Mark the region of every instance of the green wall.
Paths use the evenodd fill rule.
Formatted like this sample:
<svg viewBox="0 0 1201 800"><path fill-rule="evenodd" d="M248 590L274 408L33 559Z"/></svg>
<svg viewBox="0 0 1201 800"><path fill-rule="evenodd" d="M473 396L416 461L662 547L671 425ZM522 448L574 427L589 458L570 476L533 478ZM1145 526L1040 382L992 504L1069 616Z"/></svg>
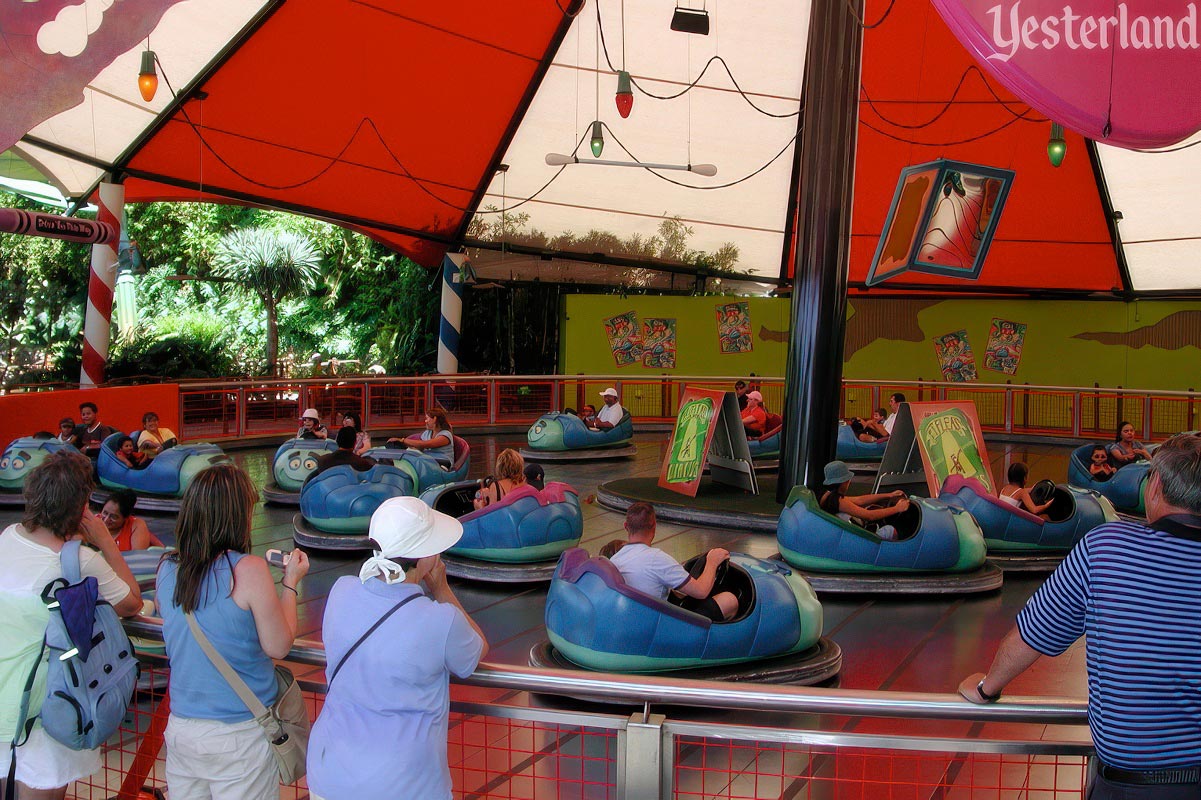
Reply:
<svg viewBox="0 0 1201 800"><path fill-rule="evenodd" d="M975 356L980 383L1006 382L1074 386L1122 386L1127 388L1173 390L1201 388L1201 302L1175 301L950 300L851 298L848 314L845 377L860 379L889 380L936 380L940 373L932 341L935 336L965 328ZM672 297L594 295L567 295L560 362L564 373L609 374L756 375L781 376L785 367L786 343L770 340L788 329L789 300L770 298ZM671 370L645 369L640 364L616 368L602 324L605 319L632 310L644 317L677 318L677 369ZM994 316L1028 325L1020 367L1014 376L983 369L983 354L990 323ZM717 347L715 306L737 299L749 301L754 344L752 353L720 354Z"/></svg>

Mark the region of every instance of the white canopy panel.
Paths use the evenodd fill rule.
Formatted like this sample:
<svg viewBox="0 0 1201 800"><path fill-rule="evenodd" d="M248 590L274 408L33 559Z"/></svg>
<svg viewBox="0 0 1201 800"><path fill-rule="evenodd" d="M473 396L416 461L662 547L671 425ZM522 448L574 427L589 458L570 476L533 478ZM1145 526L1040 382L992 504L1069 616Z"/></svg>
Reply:
<svg viewBox="0 0 1201 800"><path fill-rule="evenodd" d="M779 0L729 0L707 4L712 26L708 37L670 30L672 4L600 0L586 5L563 42L505 156L508 171L495 177L479 207L509 208L502 237L497 213L477 215L490 225L490 238L560 250L696 262L698 250L708 255L719 268L771 277L779 274L792 170L808 21L808 3ZM575 154L583 161L591 160L589 125L597 117L606 124L603 159L681 164L715 164L717 176L704 177L688 172L591 165L547 166L547 153ZM625 24L624 61L637 84L656 95L677 95L695 80L713 56L721 56L745 95L740 93L720 62L711 62L695 88L671 100L653 99L635 87L633 112L623 120L615 107L616 74L623 64L623 10ZM683 241L664 242L662 223L676 217L693 232ZM611 67L598 43L598 10ZM775 116L760 114L752 103Z"/></svg>
<svg viewBox="0 0 1201 800"><path fill-rule="evenodd" d="M1182 144L1163 152L1139 152L1097 145L1113 208L1122 215L1118 227L1133 289L1137 291L1170 290L1195 290L1201 288L1201 203L1196 185L1201 177L1201 133Z"/></svg>

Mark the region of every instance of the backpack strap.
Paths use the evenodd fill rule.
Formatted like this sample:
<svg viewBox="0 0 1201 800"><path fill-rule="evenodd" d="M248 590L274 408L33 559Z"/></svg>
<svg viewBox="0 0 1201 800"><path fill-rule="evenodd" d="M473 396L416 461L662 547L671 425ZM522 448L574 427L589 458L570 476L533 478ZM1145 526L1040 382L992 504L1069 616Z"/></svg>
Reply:
<svg viewBox="0 0 1201 800"><path fill-rule="evenodd" d="M80 555L81 541L76 538L65 543L60 553L60 560L63 576L70 585L80 582L82 579L80 561Z"/></svg>
<svg viewBox="0 0 1201 800"><path fill-rule="evenodd" d="M419 591L403 599L387 612L368 629L348 650L329 676L327 680L327 693L339 671L356 649L392 615L409 602L425 594Z"/></svg>

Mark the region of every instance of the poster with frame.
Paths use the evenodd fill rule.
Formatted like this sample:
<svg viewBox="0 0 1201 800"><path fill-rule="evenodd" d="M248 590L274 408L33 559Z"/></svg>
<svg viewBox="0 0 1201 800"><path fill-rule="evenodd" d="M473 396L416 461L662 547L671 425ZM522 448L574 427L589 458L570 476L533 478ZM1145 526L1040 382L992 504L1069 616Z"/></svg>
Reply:
<svg viewBox="0 0 1201 800"><path fill-rule="evenodd" d="M725 354L749 352L753 351L753 339L749 314L749 303L745 301L717 305L715 309L717 325L719 352Z"/></svg>
<svg viewBox="0 0 1201 800"><path fill-rule="evenodd" d="M1026 324L998 318L992 318L983 363L985 369L1011 375L1015 375L1020 364L1027 328Z"/></svg>
<svg viewBox="0 0 1201 800"><path fill-rule="evenodd" d="M604 327L616 365L622 367L642 362L643 353L642 339L636 310L632 310L604 320Z"/></svg>

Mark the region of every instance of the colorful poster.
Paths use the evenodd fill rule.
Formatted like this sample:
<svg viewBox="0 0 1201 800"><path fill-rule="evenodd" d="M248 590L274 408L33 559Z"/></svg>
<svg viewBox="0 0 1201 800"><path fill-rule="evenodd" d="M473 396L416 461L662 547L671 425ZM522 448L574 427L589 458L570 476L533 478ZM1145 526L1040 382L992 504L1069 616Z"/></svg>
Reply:
<svg viewBox="0 0 1201 800"><path fill-rule="evenodd" d="M644 367L658 369L676 369L676 336L677 320L673 318L650 318L643 320L643 333L642 337L643 347L642 359Z"/></svg>
<svg viewBox="0 0 1201 800"><path fill-rule="evenodd" d="M937 497L946 478L955 474L980 481L989 492L994 494L998 491L992 477L990 464L974 405L969 400L955 403L909 403L909 409L916 427L917 444L922 456L928 486L932 497Z"/></svg>
<svg viewBox="0 0 1201 800"><path fill-rule="evenodd" d="M934 338L934 342L943 380L950 382L968 382L977 380L977 373L973 355L967 336L966 330L959 330Z"/></svg>
<svg viewBox="0 0 1201 800"><path fill-rule="evenodd" d="M984 359L984 368L1010 375L1015 375L1020 362L1027 326L1026 324L994 318L991 323Z"/></svg>
<svg viewBox="0 0 1201 800"><path fill-rule="evenodd" d="M724 354L732 353L751 352L753 348L753 344L749 314L749 303L745 301L720 305L716 307L716 312L720 352Z"/></svg>
<svg viewBox="0 0 1201 800"><path fill-rule="evenodd" d="M617 367L622 367L642 361L643 349L637 314L634 310L605 320L604 326Z"/></svg>
<svg viewBox="0 0 1201 800"><path fill-rule="evenodd" d="M695 498L716 426L725 393L721 391L687 386L682 394L675 424L661 469L658 486Z"/></svg>

